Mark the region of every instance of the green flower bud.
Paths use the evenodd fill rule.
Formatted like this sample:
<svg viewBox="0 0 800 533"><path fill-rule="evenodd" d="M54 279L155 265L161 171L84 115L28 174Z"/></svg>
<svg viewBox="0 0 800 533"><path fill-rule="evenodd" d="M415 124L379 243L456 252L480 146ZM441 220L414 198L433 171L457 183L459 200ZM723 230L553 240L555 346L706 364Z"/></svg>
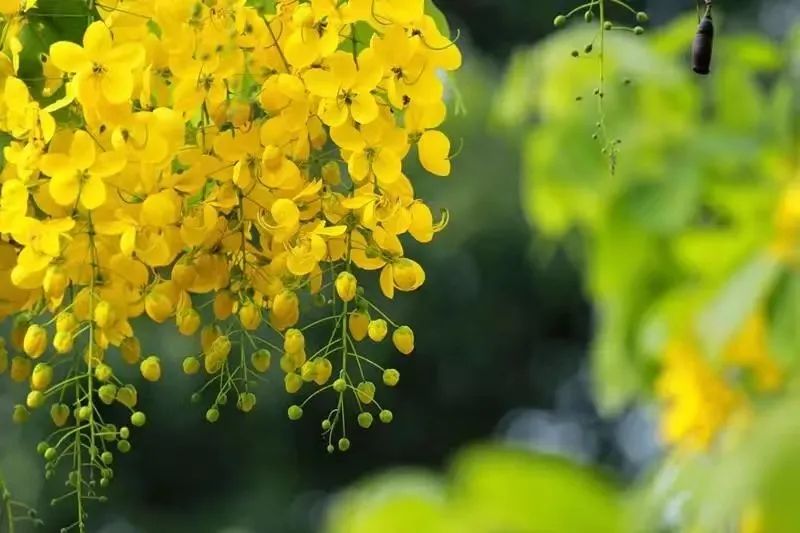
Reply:
<svg viewBox="0 0 800 533"><path fill-rule="evenodd" d="M393 419L393 413L389 410L385 410L384 408L379 414L379 418L382 423L387 424L391 423Z"/></svg>
<svg viewBox="0 0 800 533"><path fill-rule="evenodd" d="M399 372L395 369L386 369L383 374L383 381L386 386L392 387L396 386L399 382L400 376Z"/></svg>
<svg viewBox="0 0 800 533"><path fill-rule="evenodd" d="M554 27L559 28L564 27L567 21L567 17L563 15L559 15L555 17L554 22Z"/></svg>
<svg viewBox="0 0 800 533"><path fill-rule="evenodd" d="M638 23L643 24L648 22L649 21L649 17L647 13L645 12L640 12L636 13L636 19Z"/></svg>
<svg viewBox="0 0 800 533"><path fill-rule="evenodd" d="M130 420L132 425L136 427L142 427L146 422L146 414L140 411L132 413Z"/></svg>
<svg viewBox="0 0 800 533"><path fill-rule="evenodd" d="M112 464L113 460L113 455L110 451L106 451L101 454L100 458L103 463L103 464L108 465Z"/></svg>
<svg viewBox="0 0 800 533"><path fill-rule="evenodd" d="M127 440L121 440L117 442L117 449L122 453L128 453L131 449L131 445L129 441Z"/></svg>
<svg viewBox="0 0 800 533"><path fill-rule="evenodd" d="M295 421L299 420L303 415L303 408L297 405L293 405L288 408L287 412L289 420Z"/></svg>
<svg viewBox="0 0 800 533"><path fill-rule="evenodd" d="M373 415L367 412L363 412L358 415L357 420L360 427L367 429L372 426L373 420Z"/></svg>
<svg viewBox="0 0 800 533"><path fill-rule="evenodd" d="M350 447L350 440L344 437L338 440L338 447L340 451L344 452L348 450Z"/></svg>
<svg viewBox="0 0 800 533"><path fill-rule="evenodd" d="M220 416L220 411L216 408L211 408L206 411L205 417L208 422L213 423L217 422Z"/></svg>
<svg viewBox="0 0 800 533"><path fill-rule="evenodd" d="M340 393L344 392L347 388L347 384L345 379L341 378L339 378L335 380L333 384L333 388L336 392Z"/></svg>

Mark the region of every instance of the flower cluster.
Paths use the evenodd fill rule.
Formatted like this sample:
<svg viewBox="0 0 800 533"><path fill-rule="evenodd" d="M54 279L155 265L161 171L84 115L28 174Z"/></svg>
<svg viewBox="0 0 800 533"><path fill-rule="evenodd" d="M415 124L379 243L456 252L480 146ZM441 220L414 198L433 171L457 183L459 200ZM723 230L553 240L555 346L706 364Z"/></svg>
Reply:
<svg viewBox="0 0 800 533"><path fill-rule="evenodd" d="M14 419L21 423L34 411L47 407L57 431L40 444L48 478L64 465L80 511L75 527L83 531L85 502L112 479L113 449L128 452L130 429L103 422L104 405L118 405L130 411L130 426L142 426L147 416L137 409L138 388L120 379L119 364L137 365L144 380L158 381L170 363L143 352L133 322L140 316L158 324L173 322L182 335L198 335L202 349L182 362L185 374L204 374L207 381L195 397L213 391L206 418L214 423L229 398L245 413L257 404L253 389L277 356L288 394L314 387L311 397L330 392L336 405L322 424L329 451L349 449L344 417L346 403L353 403L359 426L370 427L375 411L382 422L391 422L392 413L378 405L368 371L377 369L387 387L397 385L400 374L367 358L359 342L390 339L402 355L414 352L414 332L387 317L361 287L361 279L374 275L384 297L417 289L426 281L423 267L405 255L403 239L427 243L447 224L446 210L438 221L402 170L411 155L432 175L450 175L451 143L440 128L446 117L444 73L460 67L461 53L420 0L279 0L263 3L240 0L88 0L82 43L56 41L42 58L42 79L25 79L19 73L22 28L37 11L36 0L1 2L4 54L0 54L0 131L8 137L0 198L0 315L14 317L10 346L0 349L0 371L31 387L25 403L15 407ZM317 326L330 327L329 342L312 348L305 335ZM304 402L289 407L289 419L301 418Z"/></svg>

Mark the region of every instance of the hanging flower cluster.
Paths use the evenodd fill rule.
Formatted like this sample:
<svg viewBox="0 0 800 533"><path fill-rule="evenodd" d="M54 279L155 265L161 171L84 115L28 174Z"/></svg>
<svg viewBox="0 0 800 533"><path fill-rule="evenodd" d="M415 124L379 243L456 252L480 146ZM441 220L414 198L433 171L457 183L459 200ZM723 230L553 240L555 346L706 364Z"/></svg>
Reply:
<svg viewBox="0 0 800 533"><path fill-rule="evenodd" d="M460 68L461 54L426 10L424 0L280 0L252 5L244 0L89 0L82 43L54 42L42 60L41 94L17 74L23 45L20 32L37 8L35 0L0 2L5 22L0 67L0 130L11 139L5 148L0 201L0 314L14 317L10 343L0 350L0 371L31 387L25 402L15 407L13 418L20 423L36 410L48 410L57 430L40 445L49 478L62 466L78 505L77 530L85 528L85 502L111 481L114 451L128 452L130 429L104 422L105 405L129 410L131 427L144 425L147 416L137 408L138 388L120 379L120 365L137 365L145 381L158 381L172 363L143 352L132 321L141 316L159 324L174 324L183 336L199 335L202 350L181 363L185 374L205 374L205 384L195 397L211 396L206 418L213 423L228 400L247 413L256 405L255 386L277 357L288 394L331 395L334 408L322 424L329 451L348 449L344 405L351 404L360 426L370 427L374 411L384 424L393 414L377 404L370 369L389 387L398 384L399 374L368 359L359 343L389 339L402 355L414 352L414 331L391 321L364 292L360 281L374 276L385 298L421 287L425 270L403 251L406 238L428 244L447 222L446 211L438 222L402 170L412 155L431 175L448 176L452 145L440 128L446 117L442 73ZM330 328L329 342L313 347L305 334L317 327ZM305 401L288 408L289 419L301 418ZM205 305L213 308L213 320L203 320Z"/></svg>

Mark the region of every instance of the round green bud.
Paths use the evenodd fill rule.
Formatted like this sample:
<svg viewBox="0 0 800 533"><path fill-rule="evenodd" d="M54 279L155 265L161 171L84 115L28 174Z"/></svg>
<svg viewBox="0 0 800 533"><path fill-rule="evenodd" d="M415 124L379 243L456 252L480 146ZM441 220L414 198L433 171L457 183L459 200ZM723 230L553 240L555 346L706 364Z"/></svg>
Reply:
<svg viewBox="0 0 800 533"><path fill-rule="evenodd" d="M51 461L55 459L57 455L57 451L55 448L49 447L45 450L44 454L44 458L48 461Z"/></svg>
<svg viewBox="0 0 800 533"><path fill-rule="evenodd" d="M51 470L47 470L45 473L45 479L49 481L50 480L53 478L54 474L55 473Z"/></svg>
<svg viewBox="0 0 800 533"><path fill-rule="evenodd" d="M92 408L89 406L81 406L78 411L78 416L76 417L80 420L88 420L91 416L92 412Z"/></svg>
<svg viewBox="0 0 800 533"><path fill-rule="evenodd" d="M107 478L101 478L100 483L100 487L105 488L107 488L109 485L110 484L110 480Z"/></svg>
<svg viewBox="0 0 800 533"><path fill-rule="evenodd" d="M383 409L379 414L379 418L382 423L387 424L391 423L393 419L393 413L389 410Z"/></svg>
<svg viewBox="0 0 800 533"><path fill-rule="evenodd" d="M195 357L190 356L185 358L182 362L182 369L185 374L189 375L193 375L198 373L201 365L199 360Z"/></svg>
<svg viewBox="0 0 800 533"><path fill-rule="evenodd" d="M594 18L594 14L592 10L590 9L584 13L584 19L587 23L591 23L592 22Z"/></svg>
<svg viewBox="0 0 800 533"><path fill-rule="evenodd" d="M288 408L287 412L289 420L295 421L299 420L303 415L303 408L298 405L293 405Z"/></svg>
<svg viewBox="0 0 800 533"><path fill-rule="evenodd" d="M226 405L228 401L228 397L227 394L223 393L218 396L217 400L217 404L222 405Z"/></svg>
<svg viewBox="0 0 800 533"><path fill-rule="evenodd" d="M27 422L29 417L29 413L25 406L21 405L15 405L13 409L12 417L12 421L17 424L21 424Z"/></svg>
<svg viewBox="0 0 800 533"><path fill-rule="evenodd" d="M136 427L142 427L146 422L146 414L140 411L135 411L131 416L130 420L132 425Z"/></svg>
<svg viewBox="0 0 800 533"><path fill-rule="evenodd" d="M110 451L106 451L101 454L100 458L103 463L103 464L108 465L112 464L113 460L113 455Z"/></svg>
<svg viewBox="0 0 800 533"><path fill-rule="evenodd" d="M128 453L131 449L131 445L129 441L127 440L121 440L117 442L117 448L119 452L124 453Z"/></svg>
<svg viewBox="0 0 800 533"><path fill-rule="evenodd" d="M47 450L50 446L46 442L42 441L37 444L36 450L39 455L43 455Z"/></svg>
<svg viewBox="0 0 800 533"><path fill-rule="evenodd" d="M199 403L201 399L201 395L198 393L193 393L190 398L191 403Z"/></svg>
<svg viewBox="0 0 800 533"><path fill-rule="evenodd" d="M564 27L567 21L567 17L563 15L559 15L555 17L554 22L554 27L559 28Z"/></svg>
<svg viewBox="0 0 800 533"><path fill-rule="evenodd" d="M114 477L112 468L103 468L101 472L101 476L105 478L111 479Z"/></svg>
<svg viewBox="0 0 800 533"><path fill-rule="evenodd" d="M645 29L641 26L635 26L633 30L635 35L642 35L645 31Z"/></svg>
<svg viewBox="0 0 800 533"><path fill-rule="evenodd" d="M330 454L334 453L335 449L333 445L329 444L326 448L326 451Z"/></svg>
<svg viewBox="0 0 800 533"><path fill-rule="evenodd" d="M580 52L578 50L574 50L571 52L571 56L574 58L578 58L580 56Z"/></svg>
<svg viewBox="0 0 800 533"><path fill-rule="evenodd" d="M206 420L211 423L214 423L218 421L220 416L220 412L219 409L215 408L211 408L209 409L208 409L205 415Z"/></svg>
<svg viewBox="0 0 800 533"><path fill-rule="evenodd" d="M363 412L358 415L357 419L359 426L365 429L370 428L373 422L373 415L367 412Z"/></svg>
<svg viewBox="0 0 800 533"><path fill-rule="evenodd" d="M78 473L75 471L71 471L68 476L67 483L69 485L73 486L77 486L78 482Z"/></svg>
<svg viewBox="0 0 800 533"><path fill-rule="evenodd" d="M400 376L399 372L395 369L386 369L383 373L383 381L385 385L391 387L395 387L399 382Z"/></svg>
<svg viewBox="0 0 800 533"><path fill-rule="evenodd" d="M130 436L130 431L128 427L124 426L119 430L119 437L122 439L128 439Z"/></svg>
<svg viewBox="0 0 800 533"><path fill-rule="evenodd" d="M338 447L340 451L344 452L348 450L350 447L350 440L345 437L342 438L338 440Z"/></svg>
<svg viewBox="0 0 800 533"><path fill-rule="evenodd" d="M107 405L111 405L115 401L117 393L117 386L113 384L105 384L98 388L98 395L100 399L103 403Z"/></svg>
<svg viewBox="0 0 800 533"><path fill-rule="evenodd" d="M321 426L323 431L328 431L331 429L332 425L331 421L327 419L325 419L324 421L323 419Z"/></svg>
<svg viewBox="0 0 800 533"><path fill-rule="evenodd" d="M347 384L344 378L339 378L335 380L333 384L333 388L336 392L340 393L344 392L347 388Z"/></svg>
<svg viewBox="0 0 800 533"><path fill-rule="evenodd" d="M605 21L604 24L604 28L605 30L609 30L613 29L613 23L610 21Z"/></svg>
<svg viewBox="0 0 800 533"><path fill-rule="evenodd" d="M322 307L326 305L327 303L327 299L325 295L321 293L317 293L313 298L312 300L314 305L318 307Z"/></svg>
<svg viewBox="0 0 800 533"><path fill-rule="evenodd" d="M34 390L29 392L26 399L26 405L31 409L36 409L42 406L45 401L45 397L43 392L38 390Z"/></svg>
<svg viewBox="0 0 800 533"><path fill-rule="evenodd" d="M636 13L636 19L638 23L643 24L648 22L649 21L649 17L647 13L642 11L643 12L640 12Z"/></svg>

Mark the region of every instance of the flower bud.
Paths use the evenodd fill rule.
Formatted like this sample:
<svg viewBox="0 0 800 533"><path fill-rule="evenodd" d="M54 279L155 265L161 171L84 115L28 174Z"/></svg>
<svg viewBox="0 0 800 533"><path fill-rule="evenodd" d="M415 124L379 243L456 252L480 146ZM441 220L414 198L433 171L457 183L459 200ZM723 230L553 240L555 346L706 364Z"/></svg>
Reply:
<svg viewBox="0 0 800 533"><path fill-rule="evenodd" d="M251 359L251 363L253 367L257 372L261 373L265 373L269 369L271 362L271 353L266 349L260 349L252 354Z"/></svg>
<svg viewBox="0 0 800 533"><path fill-rule="evenodd" d="M98 327L103 328L110 328L117 322L117 316L110 302L106 301L101 301L96 305L94 312L94 320Z"/></svg>
<svg viewBox="0 0 800 533"><path fill-rule="evenodd" d="M69 283L69 280L63 268L58 265L51 265L46 271L43 279L42 286L45 296L49 299L54 300L58 300L62 298Z"/></svg>
<svg viewBox="0 0 800 533"><path fill-rule="evenodd" d="M128 364L133 365L139 363L141 356L141 346L139 340L135 337L128 337L124 339L120 345L120 350L123 360Z"/></svg>
<svg viewBox="0 0 800 533"><path fill-rule="evenodd" d="M31 390L44 391L51 385L53 377L53 368L49 364L43 363L37 363L33 369L30 380Z"/></svg>
<svg viewBox="0 0 800 533"><path fill-rule="evenodd" d="M368 334L371 340L375 342L381 342L385 338L388 333L388 327L387 322L383 319L377 319L369 322L368 329Z"/></svg>
<svg viewBox="0 0 800 533"><path fill-rule="evenodd" d="M349 314L348 324L350 333L354 340L359 341L363 340L367 335L370 319L369 314L364 311L357 310Z"/></svg>
<svg viewBox="0 0 800 533"><path fill-rule="evenodd" d="M66 423L69 417L69 408L66 404L58 403L52 405L50 409L50 415L53 422L55 426L59 427L63 427Z"/></svg>
<svg viewBox="0 0 800 533"><path fill-rule="evenodd" d="M314 382L320 386L325 385L330 380L332 373L332 363L326 358L319 358L314 361Z"/></svg>
<svg viewBox="0 0 800 533"><path fill-rule="evenodd" d="M216 293L213 305L213 311L215 316L218 320L223 321L230 317L233 314L236 302L231 292L227 290L223 290Z"/></svg>
<svg viewBox="0 0 800 533"><path fill-rule="evenodd" d="M254 331L261 325L262 315L261 308L251 301L247 301L241 308L238 313L240 322L243 328L250 331Z"/></svg>
<svg viewBox="0 0 800 533"><path fill-rule="evenodd" d="M375 392L376 388L374 383L367 381L357 384L357 395L360 402L364 404L370 404L374 399Z"/></svg>
<svg viewBox="0 0 800 533"><path fill-rule="evenodd" d="M351 272L341 272L337 277L335 284L336 291L340 299L345 302L350 302L355 298L358 286L356 277Z"/></svg>
<svg viewBox="0 0 800 533"><path fill-rule="evenodd" d="M161 292L156 290L152 290L146 295L144 303L145 310L148 316L156 323L163 323L174 313L175 309L174 303L172 301L168 296Z"/></svg>
<svg viewBox="0 0 800 533"><path fill-rule="evenodd" d="M402 326L395 330L392 336L392 340L394 345L399 352L405 355L410 355L414 350L414 334L412 329L407 326Z"/></svg>
<svg viewBox="0 0 800 533"><path fill-rule="evenodd" d="M53 346L55 350L59 354L66 354L72 351L74 344L73 332L61 331L57 331L53 339Z"/></svg>
<svg viewBox="0 0 800 533"><path fill-rule="evenodd" d="M117 394L117 386L113 384L105 384L100 386L98 390L98 397L100 398L101 402L107 405L111 405L116 398Z"/></svg>
<svg viewBox="0 0 800 533"><path fill-rule="evenodd" d="M185 336L193 336L201 326L201 318L198 312L192 308L188 307L179 311L176 316L176 324L180 333Z"/></svg>
<svg viewBox="0 0 800 533"><path fill-rule="evenodd" d="M253 409L256 403L256 397L254 393L249 392L245 392L239 394L237 401L237 408L243 412L248 413Z"/></svg>
<svg viewBox="0 0 800 533"><path fill-rule="evenodd" d="M193 265L185 262L177 262L172 269L171 279L176 286L183 290L187 290L193 286L197 277L197 271Z"/></svg>
<svg viewBox="0 0 800 533"><path fill-rule="evenodd" d="M193 375L198 373L200 369L200 361L195 357L190 356L185 358L182 363L182 368L183 372L187 375Z"/></svg>
<svg viewBox="0 0 800 533"><path fill-rule="evenodd" d="M200 336L201 338L201 346L204 352L208 352L212 344L216 339L222 335L222 331L217 325L213 324L208 324L202 328Z"/></svg>
<svg viewBox="0 0 800 533"><path fill-rule="evenodd" d="M108 365L104 363L99 363L95 368L95 376L98 381L102 382L106 382L110 380L113 374L112 368Z"/></svg>
<svg viewBox="0 0 800 533"><path fill-rule="evenodd" d="M359 426L365 429L370 428L373 422L373 415L367 412L363 412L358 415L357 420Z"/></svg>
<svg viewBox="0 0 800 533"><path fill-rule="evenodd" d="M125 385L117 389L116 400L123 405L131 409L137 405L138 399L138 394L135 388L131 385Z"/></svg>
<svg viewBox="0 0 800 533"><path fill-rule="evenodd" d="M47 347L48 342L47 333L43 327L37 324L31 324L28 328L24 336L23 343L23 350L28 356L34 359L41 357L44 353Z"/></svg>
<svg viewBox="0 0 800 533"><path fill-rule="evenodd" d="M140 365L140 372L145 379L151 382L157 382L161 377L161 372L160 359L156 356L150 356L144 359Z"/></svg>
<svg viewBox="0 0 800 533"><path fill-rule="evenodd" d="M279 330L284 330L295 325L299 319L299 300L296 294L290 290L285 290L274 297L270 311L270 319L274 327Z"/></svg>
<svg viewBox="0 0 800 533"><path fill-rule="evenodd" d="M13 382L22 383L28 380L31 374L33 365L31 360L23 356L16 356L11 360L10 375Z"/></svg>
<svg viewBox="0 0 800 533"><path fill-rule="evenodd" d="M26 404L28 408L32 409L36 409L42 406L45 401L45 397L43 392L39 390L34 390L29 392L26 398Z"/></svg>
<svg viewBox="0 0 800 533"><path fill-rule="evenodd" d="M284 349L287 354L295 354L303 351L305 347L305 339L302 331L295 329L290 329L286 331L284 339Z"/></svg>
<svg viewBox="0 0 800 533"><path fill-rule="evenodd" d="M287 412L289 420L296 421L303 417L303 408L297 405L293 405L288 408Z"/></svg>
<svg viewBox="0 0 800 533"><path fill-rule="evenodd" d="M132 425L136 427L142 427L146 422L146 414L140 411L132 413L130 420Z"/></svg>
<svg viewBox="0 0 800 533"><path fill-rule="evenodd" d="M395 369L386 369L383 373L383 381L386 386L392 387L396 386L399 382L400 376L399 372Z"/></svg>
<svg viewBox="0 0 800 533"><path fill-rule="evenodd" d="M379 414L379 419L380 419L382 423L387 424L391 423L393 420L393 413L389 410L382 410Z"/></svg>
<svg viewBox="0 0 800 533"><path fill-rule="evenodd" d="M285 388L286 392L290 394L295 394L301 389L303 384L303 380L301 376L295 373L290 373L285 376L284 380Z"/></svg>

